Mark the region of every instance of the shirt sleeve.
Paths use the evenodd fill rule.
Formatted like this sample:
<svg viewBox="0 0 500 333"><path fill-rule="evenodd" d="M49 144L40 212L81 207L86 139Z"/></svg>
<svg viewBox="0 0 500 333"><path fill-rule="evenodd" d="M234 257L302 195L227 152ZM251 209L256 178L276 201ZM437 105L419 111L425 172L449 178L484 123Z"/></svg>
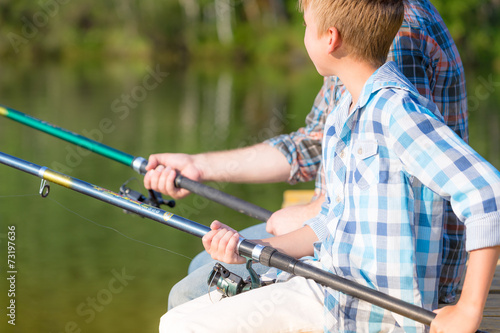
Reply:
<svg viewBox="0 0 500 333"><path fill-rule="evenodd" d="M325 77L323 85L314 102L312 109L306 118L306 125L296 131L289 134L284 134L265 141L268 144L279 150L287 159L291 167L290 175L288 181L291 185L300 182L305 182L313 180L317 177L321 165L322 143L324 126L327 115L344 90L343 85L337 77ZM321 174L319 176L316 186L322 186ZM321 191L321 188L317 190Z"/></svg>
<svg viewBox="0 0 500 333"><path fill-rule="evenodd" d="M319 243L325 240L329 234L327 226L328 222L327 218L329 205L328 200L324 200L326 201L322 204L320 213L316 216L304 222L304 226L308 225L313 230L317 237Z"/></svg>
<svg viewBox="0 0 500 333"><path fill-rule="evenodd" d="M459 219L466 224L466 250L471 251L476 249L500 245L500 173L476 152L447 126L433 115L431 111L411 101L403 101L392 106L390 115L387 122L390 140L394 150L399 157L407 173L416 178L426 186L442 197L450 201L453 210ZM420 112L412 112L419 109Z"/></svg>

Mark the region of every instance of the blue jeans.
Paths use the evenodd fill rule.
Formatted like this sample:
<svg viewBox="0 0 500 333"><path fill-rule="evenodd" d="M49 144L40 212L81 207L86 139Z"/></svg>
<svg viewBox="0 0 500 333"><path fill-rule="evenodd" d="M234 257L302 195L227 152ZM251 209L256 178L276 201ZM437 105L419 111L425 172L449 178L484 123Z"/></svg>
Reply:
<svg viewBox="0 0 500 333"><path fill-rule="evenodd" d="M168 300L168 308L169 310L177 306L206 294L211 291L215 290L215 287L209 287L207 281L212 270L217 261L212 259L210 255L205 250L194 258L191 263L188 270L188 275L171 288ZM240 235L248 239L255 239L268 238L274 236L266 232L266 224L262 223L248 228L241 231ZM222 264L231 272L240 276L245 280L249 275L244 264L238 265ZM251 266L260 275L265 273L270 268L256 263Z"/></svg>

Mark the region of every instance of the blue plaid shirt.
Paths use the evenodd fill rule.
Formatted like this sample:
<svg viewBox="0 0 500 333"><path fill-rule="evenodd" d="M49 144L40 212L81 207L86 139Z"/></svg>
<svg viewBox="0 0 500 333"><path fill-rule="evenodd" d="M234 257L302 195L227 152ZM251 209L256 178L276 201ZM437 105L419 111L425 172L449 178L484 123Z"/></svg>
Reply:
<svg viewBox="0 0 500 333"><path fill-rule="evenodd" d="M442 115L446 124L464 140L468 141L467 114L467 99L463 66L455 44L438 12L428 1L409 0L405 6L405 15L403 23L395 38L388 55L388 61L395 61L402 72L417 89L421 95L433 101L438 107L437 116ZM327 77L321 90L315 100L314 105L306 120L306 126L293 133L279 136L266 142L280 150L287 158L291 166L290 183L309 181L316 177L316 187L317 193L324 191L323 177L321 177L321 145L325 120L328 115L337 105L345 91L343 84L335 77ZM464 247L464 225L459 222L448 204L442 217L446 227L444 238L443 264L440 279L440 300L445 303L455 301L455 293L464 271L466 257Z"/></svg>
<svg viewBox="0 0 500 333"><path fill-rule="evenodd" d="M432 310L438 307L438 284L442 259L443 219L445 208L443 198L450 201L455 212L467 227L467 251L500 244L500 173L474 151L437 116L436 105L422 96L397 68L395 63L389 62L377 70L366 83L353 111L349 115L349 109L352 99L348 92L344 94L337 108L327 117L323 142L323 155L327 190L325 203L320 214L307 222L321 239L316 245L316 256L324 269L413 304ZM337 291L326 289L325 300L325 331L346 332L372 332L387 331L422 332L427 329L423 325Z"/></svg>

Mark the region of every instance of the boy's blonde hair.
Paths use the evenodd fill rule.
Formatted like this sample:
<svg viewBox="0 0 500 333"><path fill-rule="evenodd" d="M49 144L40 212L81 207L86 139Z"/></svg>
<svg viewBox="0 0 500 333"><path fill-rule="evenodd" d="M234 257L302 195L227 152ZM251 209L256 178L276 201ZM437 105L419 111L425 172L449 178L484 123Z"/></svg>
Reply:
<svg viewBox="0 0 500 333"><path fill-rule="evenodd" d="M312 16L318 26L318 34L323 35L331 27L335 27L339 32L347 52L358 59L366 61L378 67L385 63L392 42L403 21L404 13L404 0L299 0L299 7L301 11L307 10L312 12Z"/></svg>

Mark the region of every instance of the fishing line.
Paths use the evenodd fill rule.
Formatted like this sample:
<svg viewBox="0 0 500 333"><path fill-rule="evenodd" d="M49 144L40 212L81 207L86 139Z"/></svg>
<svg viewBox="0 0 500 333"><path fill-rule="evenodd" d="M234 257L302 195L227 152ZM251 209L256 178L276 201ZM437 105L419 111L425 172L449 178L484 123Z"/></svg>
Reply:
<svg viewBox="0 0 500 333"><path fill-rule="evenodd" d="M85 217L78 213L65 206L56 200L52 198L47 198L49 199L57 204L69 212L79 217L100 227L103 228L111 230L128 239L139 243L145 245L155 248L163 250L182 257L192 260L193 258L187 256L168 249L155 245L150 244L146 242L139 240L133 238L112 227L100 224L90 219Z"/></svg>
<svg viewBox="0 0 500 333"><path fill-rule="evenodd" d="M111 230L128 239L135 242L155 248L183 257L190 260L193 260L193 258L168 249L139 240L131 237L112 227L101 224L88 218L83 216L75 211L65 206L61 203L54 199L50 197L47 198L67 211L99 227ZM0 196L0 198L20 197L39 196L39 194L21 194L19 195L12 195Z"/></svg>
<svg viewBox="0 0 500 333"><path fill-rule="evenodd" d="M213 282L215 278L215 274L214 274L211 279L209 283L208 284L207 293L209 297L210 302L213 304L216 303L212 300L211 296L211 292L210 289Z"/></svg>
<svg viewBox="0 0 500 333"><path fill-rule="evenodd" d="M0 196L0 198L4 198L17 197L24 197L35 196L39 196L39 194L22 194L18 195L8 195Z"/></svg>

